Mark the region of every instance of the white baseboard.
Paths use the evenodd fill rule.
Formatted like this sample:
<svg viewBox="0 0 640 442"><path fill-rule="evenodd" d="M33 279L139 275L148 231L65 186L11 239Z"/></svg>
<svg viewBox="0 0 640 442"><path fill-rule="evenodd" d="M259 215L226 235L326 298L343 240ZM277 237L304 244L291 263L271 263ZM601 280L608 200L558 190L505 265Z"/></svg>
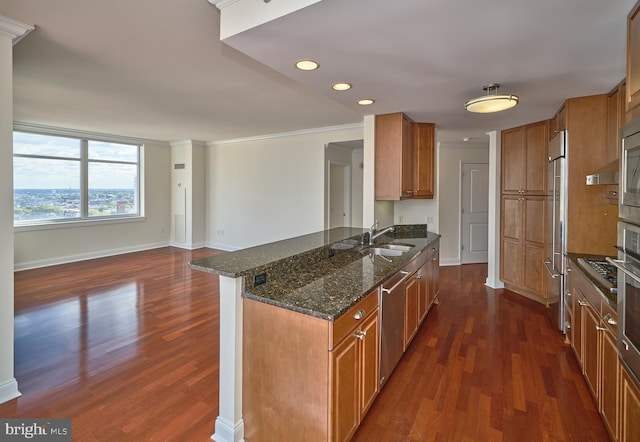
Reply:
<svg viewBox="0 0 640 442"><path fill-rule="evenodd" d="M244 423L242 419L234 424L228 421L219 415L215 422L215 432L210 438L216 442L237 442L244 441Z"/></svg>
<svg viewBox="0 0 640 442"><path fill-rule="evenodd" d="M12 378L4 382L0 383L0 404L21 396L21 394L18 389L18 384L16 378Z"/></svg>
<svg viewBox="0 0 640 442"><path fill-rule="evenodd" d="M450 258L446 259L441 259L440 262L440 266L453 266L460 265L460 259L458 258Z"/></svg>
<svg viewBox="0 0 640 442"><path fill-rule="evenodd" d="M236 251L241 249L241 248L224 244L218 243L208 243L203 247L206 247L219 250L228 251Z"/></svg>
<svg viewBox="0 0 640 442"><path fill-rule="evenodd" d="M199 243L195 243L191 244L183 243L171 242L171 246L173 247L180 248L188 250L193 250L201 248L208 247L206 243L205 242Z"/></svg>
<svg viewBox="0 0 640 442"><path fill-rule="evenodd" d="M147 244L123 248L104 250L86 253L33 261L14 264L14 271L19 271L55 265L81 261L98 258L111 256L141 251L170 246L170 242L162 242L158 243Z"/></svg>

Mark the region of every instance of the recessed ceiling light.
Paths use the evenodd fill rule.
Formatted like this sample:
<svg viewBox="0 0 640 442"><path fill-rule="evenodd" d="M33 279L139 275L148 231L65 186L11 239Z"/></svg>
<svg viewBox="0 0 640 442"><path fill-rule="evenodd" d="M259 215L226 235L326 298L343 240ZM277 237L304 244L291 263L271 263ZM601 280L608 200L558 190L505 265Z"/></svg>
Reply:
<svg viewBox="0 0 640 442"><path fill-rule="evenodd" d="M303 59L305 60L300 60L295 63L295 67L300 70L307 71L311 71L316 69L320 66L319 65L316 61L308 59Z"/></svg>
<svg viewBox="0 0 640 442"><path fill-rule="evenodd" d="M376 102L372 99L361 99L357 101L358 104L363 106L370 105Z"/></svg>
<svg viewBox="0 0 640 442"><path fill-rule="evenodd" d="M333 90L340 91L345 91L351 89L352 85L348 83L336 83L331 86Z"/></svg>

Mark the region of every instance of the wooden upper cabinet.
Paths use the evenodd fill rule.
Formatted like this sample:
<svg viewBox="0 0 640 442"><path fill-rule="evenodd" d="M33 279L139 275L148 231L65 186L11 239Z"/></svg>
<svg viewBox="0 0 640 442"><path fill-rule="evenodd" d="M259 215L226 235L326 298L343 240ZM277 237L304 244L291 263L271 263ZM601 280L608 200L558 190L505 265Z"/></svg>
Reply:
<svg viewBox="0 0 640 442"><path fill-rule="evenodd" d="M549 124L547 120L514 128L503 131L501 140L502 158L502 194L524 194L539 195L546 193L547 181L546 177L548 160L548 132Z"/></svg>
<svg viewBox="0 0 640 442"><path fill-rule="evenodd" d="M549 134L549 139L553 138L555 135L561 131L566 130L567 126L566 115L566 107L563 105L556 114L550 121Z"/></svg>
<svg viewBox="0 0 640 442"><path fill-rule="evenodd" d="M434 146L435 134L434 125L430 123L415 123L408 117L401 112L389 114L377 115L375 119L375 192L376 200L394 200L418 198L422 199L433 198L434 188Z"/></svg>
<svg viewBox="0 0 640 442"><path fill-rule="evenodd" d="M414 171L413 175L414 181L412 198L417 199L429 199L434 197L434 185L435 133L435 125L432 123L415 123L414 126Z"/></svg>
<svg viewBox="0 0 640 442"><path fill-rule="evenodd" d="M625 95L626 85L623 81L607 96L607 126L606 159L607 164L618 160L620 153L620 136L619 132L620 128L626 121L626 114Z"/></svg>
<svg viewBox="0 0 640 442"><path fill-rule="evenodd" d="M629 13L627 21L627 70L626 101L626 108L627 112L631 112L640 105L640 13L640 0ZM632 113L637 115L637 112Z"/></svg>

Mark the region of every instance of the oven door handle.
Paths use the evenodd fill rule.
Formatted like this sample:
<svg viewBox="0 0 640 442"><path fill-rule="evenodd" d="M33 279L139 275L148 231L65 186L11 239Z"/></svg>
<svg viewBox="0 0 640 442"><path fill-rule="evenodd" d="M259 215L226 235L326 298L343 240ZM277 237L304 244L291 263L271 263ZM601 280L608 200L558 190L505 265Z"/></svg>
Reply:
<svg viewBox="0 0 640 442"><path fill-rule="evenodd" d="M626 261L617 259L609 258L611 257L607 257L604 259L610 263L637 282L640 282L640 274L636 273L629 269L625 266Z"/></svg>

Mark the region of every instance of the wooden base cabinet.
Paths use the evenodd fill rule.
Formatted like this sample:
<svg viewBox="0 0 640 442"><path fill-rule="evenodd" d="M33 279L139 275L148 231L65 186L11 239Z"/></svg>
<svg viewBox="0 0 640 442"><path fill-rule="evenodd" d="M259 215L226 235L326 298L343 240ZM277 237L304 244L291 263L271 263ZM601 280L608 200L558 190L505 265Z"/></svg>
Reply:
<svg viewBox="0 0 640 442"><path fill-rule="evenodd" d="M333 381L332 392L333 415L332 417L334 436L332 440L337 441L349 440L358 428L362 418L373 402L378 391L378 308L369 313L362 324L353 331L331 351L332 367L331 377Z"/></svg>
<svg viewBox="0 0 640 442"><path fill-rule="evenodd" d="M345 441L351 438L378 393L379 339L378 292L377 288L333 323L329 321L244 298L243 306L243 418L245 425L245 439L251 442L301 440L314 442Z"/></svg>
<svg viewBox="0 0 640 442"><path fill-rule="evenodd" d="M421 324L425 319L432 305L436 302L439 291L439 241L437 241L431 249L423 252L427 254L426 259L414 276L409 279L406 287L405 324L405 351L408 346L412 338L417 332ZM413 310L417 302L417 308L415 314ZM414 287L413 280L417 282L416 287Z"/></svg>
<svg viewBox="0 0 640 442"><path fill-rule="evenodd" d="M571 270L568 274L568 287L574 302L570 319L571 323L571 343L588 386L596 402L603 421L613 440L618 440L620 435L619 412L620 384L620 370L621 366L616 345L617 325L616 311L607 303L581 272L574 266L570 265Z"/></svg>
<svg viewBox="0 0 640 442"><path fill-rule="evenodd" d="M621 370L621 399L620 403L621 407L620 411L621 419L620 440L623 442L635 442L640 441L640 389L624 365Z"/></svg>

